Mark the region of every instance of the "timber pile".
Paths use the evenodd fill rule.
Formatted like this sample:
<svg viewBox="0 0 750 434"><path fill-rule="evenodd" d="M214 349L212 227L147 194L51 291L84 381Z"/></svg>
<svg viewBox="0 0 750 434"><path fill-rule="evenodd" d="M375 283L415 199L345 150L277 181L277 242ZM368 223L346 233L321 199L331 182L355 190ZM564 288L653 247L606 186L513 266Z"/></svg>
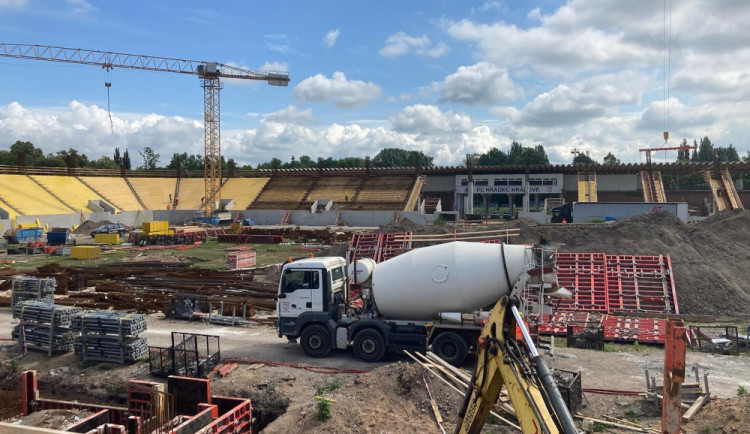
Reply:
<svg viewBox="0 0 750 434"><path fill-rule="evenodd" d="M57 281L57 293L68 294L67 298L57 298L56 303L90 309L110 309L134 311L140 313L168 312L172 294L191 294L208 297L214 302L224 301L225 310L224 315L232 315L233 306L241 306L249 315L259 309L269 311L275 309L274 298L277 292L276 283L255 282L255 274L266 272L268 268L236 271L220 271L191 268L191 263L134 262L102 267L63 267L53 264L40 267L34 272L26 273L39 277L49 277ZM0 306L10 306L12 299L7 297L0 297ZM0 278L13 276L12 272L2 270Z"/></svg>

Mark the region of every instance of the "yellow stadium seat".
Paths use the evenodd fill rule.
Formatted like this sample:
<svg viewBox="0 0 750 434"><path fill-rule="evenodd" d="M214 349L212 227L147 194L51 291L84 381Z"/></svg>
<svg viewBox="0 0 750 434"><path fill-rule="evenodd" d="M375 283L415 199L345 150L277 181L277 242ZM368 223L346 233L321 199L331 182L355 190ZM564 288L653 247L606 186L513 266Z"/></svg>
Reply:
<svg viewBox="0 0 750 434"><path fill-rule="evenodd" d="M106 200L99 195L86 185L73 176L41 176L30 176L52 193L61 201L71 207L80 212L93 212L88 206L90 200Z"/></svg>
<svg viewBox="0 0 750 434"><path fill-rule="evenodd" d="M24 215L36 215L69 214L74 213L77 211L66 205L52 195L26 175L12 175L0 175L0 200L16 208Z"/></svg>
<svg viewBox="0 0 750 434"><path fill-rule="evenodd" d="M167 204L169 204L170 195L174 195L176 184L176 178L149 178L129 177L128 179L138 195L148 209L155 210L166 209ZM170 203L170 208L173 206Z"/></svg>
<svg viewBox="0 0 750 434"><path fill-rule="evenodd" d="M124 179L120 177L80 177L81 180L94 189L109 203L121 210L128 211L135 211L143 208L138 202Z"/></svg>

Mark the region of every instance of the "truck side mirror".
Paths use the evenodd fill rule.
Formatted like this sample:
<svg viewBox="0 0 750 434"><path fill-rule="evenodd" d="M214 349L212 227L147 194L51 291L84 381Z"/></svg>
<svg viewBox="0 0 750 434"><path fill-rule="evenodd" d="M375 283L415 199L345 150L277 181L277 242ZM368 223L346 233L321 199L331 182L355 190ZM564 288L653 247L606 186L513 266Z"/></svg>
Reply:
<svg viewBox="0 0 750 434"><path fill-rule="evenodd" d="M284 293L280 294L279 293L278 298L281 299L286 298L288 296Z"/></svg>

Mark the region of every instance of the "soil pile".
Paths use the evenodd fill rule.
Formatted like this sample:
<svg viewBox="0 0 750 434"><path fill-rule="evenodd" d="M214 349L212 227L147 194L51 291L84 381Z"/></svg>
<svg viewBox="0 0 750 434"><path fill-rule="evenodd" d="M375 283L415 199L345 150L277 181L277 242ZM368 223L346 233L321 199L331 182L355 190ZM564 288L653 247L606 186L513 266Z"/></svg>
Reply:
<svg viewBox="0 0 750 434"><path fill-rule="evenodd" d="M111 224L112 222L105 220L96 222L89 220L87 220L84 222L71 233L78 234L90 234L91 231L103 225L107 224Z"/></svg>
<svg viewBox="0 0 750 434"><path fill-rule="evenodd" d="M662 211L643 215L609 224L598 224L538 225L528 221L521 221L517 224L521 229L521 236L513 240L518 243L537 243L542 233L546 233L550 244L557 245L560 252L603 252L607 254L658 255L670 255L673 268L681 313L740 318L750 318L750 294L746 278L746 271L750 265L750 212L735 212L723 213L705 221L693 224L685 224L671 214Z"/></svg>
<svg viewBox="0 0 750 434"><path fill-rule="evenodd" d="M688 434L696 433L739 433L747 433L750 428L750 396L746 395L741 397L718 401L709 403L697 413L694 419L683 427Z"/></svg>

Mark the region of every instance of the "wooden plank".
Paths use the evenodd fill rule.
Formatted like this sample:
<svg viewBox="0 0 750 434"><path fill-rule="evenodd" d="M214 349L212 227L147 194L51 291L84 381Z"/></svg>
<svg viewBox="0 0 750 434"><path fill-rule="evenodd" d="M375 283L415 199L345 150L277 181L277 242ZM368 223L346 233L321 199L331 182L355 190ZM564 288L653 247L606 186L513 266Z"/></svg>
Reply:
<svg viewBox="0 0 750 434"><path fill-rule="evenodd" d="M683 414L682 419L684 422L688 422L692 419L699 409L703 406L706 401L706 395L701 395L690 407L687 411Z"/></svg>
<svg viewBox="0 0 750 434"><path fill-rule="evenodd" d="M434 399L431 399L430 402L432 409L438 423L438 424L442 425L443 421L443 420L436 402Z"/></svg>

